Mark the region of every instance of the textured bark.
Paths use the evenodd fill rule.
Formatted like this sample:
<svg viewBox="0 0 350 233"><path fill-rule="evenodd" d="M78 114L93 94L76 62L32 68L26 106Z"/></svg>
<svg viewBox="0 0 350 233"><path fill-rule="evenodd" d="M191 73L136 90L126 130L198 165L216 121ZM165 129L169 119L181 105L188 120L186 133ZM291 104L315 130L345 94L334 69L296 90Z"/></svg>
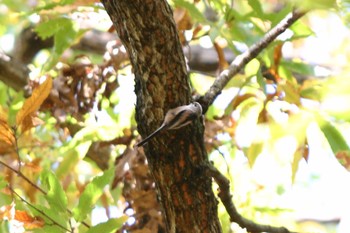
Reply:
<svg viewBox="0 0 350 233"><path fill-rule="evenodd" d="M119 36L128 51L135 75L135 91L137 95L136 118L140 134L144 137L161 125L165 113L171 108L186 104L191 103L191 91L188 81L188 77L183 52L179 40L175 23L172 14L172 10L165 0L101 0L115 26ZM162 205L168 232L221 232L221 228L217 214L217 201L212 191L212 183L210 178L205 176L203 167L208 161L203 142L203 134L204 128L201 121L198 120L189 126L173 131L165 132L151 141L144 147L151 171L156 183L159 199Z"/></svg>

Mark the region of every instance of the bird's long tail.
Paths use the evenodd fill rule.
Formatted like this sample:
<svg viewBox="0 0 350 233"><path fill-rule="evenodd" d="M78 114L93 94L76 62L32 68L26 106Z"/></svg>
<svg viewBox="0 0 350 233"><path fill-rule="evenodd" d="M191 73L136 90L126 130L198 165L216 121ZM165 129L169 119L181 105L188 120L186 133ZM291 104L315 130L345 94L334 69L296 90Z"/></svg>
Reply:
<svg viewBox="0 0 350 233"><path fill-rule="evenodd" d="M156 136L159 132L165 128L165 126L162 126L160 127L155 131L144 139L138 143L137 142L136 147L141 147L145 144L151 139Z"/></svg>

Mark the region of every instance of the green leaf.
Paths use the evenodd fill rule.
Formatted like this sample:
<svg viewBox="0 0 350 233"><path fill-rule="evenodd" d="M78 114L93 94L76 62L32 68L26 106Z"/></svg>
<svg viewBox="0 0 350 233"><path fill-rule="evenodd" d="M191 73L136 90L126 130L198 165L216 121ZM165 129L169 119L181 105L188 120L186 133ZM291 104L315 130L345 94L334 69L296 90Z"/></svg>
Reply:
<svg viewBox="0 0 350 233"><path fill-rule="evenodd" d="M50 205L50 207L54 209L59 212L66 212L67 206L67 198L65 192L62 187L59 181L54 173L50 171L43 171L41 174L41 180L44 186L46 186L48 190L47 189L47 193L45 196L46 199Z"/></svg>
<svg viewBox="0 0 350 233"><path fill-rule="evenodd" d="M325 136L334 154L335 154L340 151L346 151L350 150L350 149L346 141L340 131L329 121L320 116L317 117L317 122L321 130Z"/></svg>
<svg viewBox="0 0 350 233"><path fill-rule="evenodd" d="M59 233L61 233L65 231L60 227L56 225L57 224L65 228L69 229L68 225L69 221L68 212L59 212L54 208L48 208L44 206L40 205L32 205L37 209L31 208L33 207L30 208L34 215L42 217L45 221L45 227L41 229L46 229L42 232ZM54 224L53 221L56 223Z"/></svg>
<svg viewBox="0 0 350 233"><path fill-rule="evenodd" d="M238 74L236 76L229 81L225 87L225 89L232 88L230 87L235 87L240 88L249 83L251 79L251 77L247 78L247 76L246 75Z"/></svg>
<svg viewBox="0 0 350 233"><path fill-rule="evenodd" d="M8 182L3 178L5 177L0 177L0 190L7 186Z"/></svg>
<svg viewBox="0 0 350 233"><path fill-rule="evenodd" d="M96 177L88 184L83 192L80 197L78 206L73 209L73 215L76 220L76 221L80 222L84 220L89 212L91 212L94 207L95 204L101 195L102 195L104 187L112 181L114 172L114 167L113 167L106 171L105 171L103 175L101 176Z"/></svg>
<svg viewBox="0 0 350 233"><path fill-rule="evenodd" d="M295 21L297 22L293 23L289 29L293 31L294 32L293 39L309 37L308 36L314 35L314 33L309 26L301 21Z"/></svg>
<svg viewBox="0 0 350 233"><path fill-rule="evenodd" d="M296 7L297 5L299 9L305 10L309 10L322 9L329 10L329 8L333 8L336 7L336 0L320 0L316 1L312 0L292 0Z"/></svg>
<svg viewBox="0 0 350 233"><path fill-rule="evenodd" d="M10 205L12 202L13 201L12 196L9 195L4 193L5 192L0 192L0 206Z"/></svg>
<svg viewBox="0 0 350 233"><path fill-rule="evenodd" d="M205 93L210 87L213 84L214 80L212 77L210 77L194 73L193 73L191 74L190 75L190 80L192 85L199 94L204 95Z"/></svg>
<svg viewBox="0 0 350 233"><path fill-rule="evenodd" d="M188 10L190 16L192 17L199 22L206 22L206 20L204 16L198 9L195 5L189 2L182 0L174 0L174 2L175 6L180 7L182 7Z"/></svg>
<svg viewBox="0 0 350 233"><path fill-rule="evenodd" d="M224 111L220 108L216 106L213 103L209 108L207 112L206 113L206 119L210 120L214 120L216 117L221 116L224 114Z"/></svg>
<svg viewBox="0 0 350 233"><path fill-rule="evenodd" d="M61 233L65 232L64 230L56 225L50 225L46 224L43 228L39 228L33 229L33 233ZM48 224L52 224L51 222Z"/></svg>
<svg viewBox="0 0 350 233"><path fill-rule="evenodd" d="M324 85L317 80L305 80L302 85L300 92L301 97L313 100L321 101L326 95L327 94L327 90L325 90Z"/></svg>
<svg viewBox="0 0 350 233"><path fill-rule="evenodd" d="M255 76L259 70L260 66L260 62L256 59L251 60L246 66L245 65L244 71L247 76Z"/></svg>
<svg viewBox="0 0 350 233"><path fill-rule="evenodd" d="M109 219L107 222L101 223L97 225L90 228L89 229L86 233L101 233L101 232L105 233L109 233L114 232L118 229L122 227L123 223L127 220L127 217L120 217L122 218L113 219Z"/></svg>
<svg viewBox="0 0 350 233"><path fill-rule="evenodd" d="M253 167L254 163L255 163L256 159L261 152L262 152L264 145L264 143L259 142L257 143L253 142L248 148L244 150L249 163L250 167Z"/></svg>
<svg viewBox="0 0 350 233"><path fill-rule="evenodd" d="M53 2L49 1L46 1L44 6L39 6L35 8L27 13L28 16L33 14L36 13L40 13L40 11L45 10L50 10L58 6L63 6L72 4L77 0L60 0L62 1L57 1Z"/></svg>
<svg viewBox="0 0 350 233"><path fill-rule="evenodd" d="M313 67L312 67L308 64L302 63L304 62L296 61L288 61L283 59L282 61L281 59L281 65L288 68L290 71L305 75L309 76L313 76L315 75Z"/></svg>
<svg viewBox="0 0 350 233"><path fill-rule="evenodd" d="M66 18L55 18L57 19L53 19L46 21L45 21L39 24L35 27L35 30L42 39L46 39L60 32L62 32L62 30L72 24L72 22L70 19Z"/></svg>
<svg viewBox="0 0 350 233"><path fill-rule="evenodd" d="M78 29L77 24L69 18L60 17L60 18L51 19L45 22L43 22L36 26L35 30L41 38L45 39L49 37L54 37L54 44L53 51L52 55L48 61L45 65L43 70L46 71L53 67L58 61L60 57L66 49L70 47L75 41L84 31Z"/></svg>
<svg viewBox="0 0 350 233"><path fill-rule="evenodd" d="M284 7L277 12L273 12L268 15L268 17L271 22L271 27L273 27L275 26L284 18L292 11L293 11L293 6L290 5L292 4L285 4Z"/></svg>
<svg viewBox="0 0 350 233"><path fill-rule="evenodd" d="M9 228L10 230L9 221L2 221L4 220L0 221L0 232L5 233L10 233Z"/></svg>
<svg viewBox="0 0 350 233"><path fill-rule="evenodd" d="M299 89L298 85L288 80L287 79L285 83L279 83L278 88L278 89L283 91L285 95L285 99L288 103L295 104L298 106L300 105L300 98Z"/></svg>
<svg viewBox="0 0 350 233"><path fill-rule="evenodd" d="M267 95L266 84L265 78L263 76L261 72L261 70L260 68L257 74L257 81L260 87L263 91L265 95Z"/></svg>
<svg viewBox="0 0 350 233"><path fill-rule="evenodd" d="M83 141L79 144L77 144L75 148L71 148L67 150L68 149L64 148L60 151L60 153L65 155L64 159L62 161L57 169L56 174L59 178L60 177L65 174L69 171L73 169L78 163L78 162L84 158L88 151L92 143L89 139L88 141Z"/></svg>
<svg viewBox="0 0 350 233"><path fill-rule="evenodd" d="M248 0L248 3L252 8L255 14L258 14L256 15L260 18L263 18L264 16L263 7L262 9L261 2L258 0Z"/></svg>
<svg viewBox="0 0 350 233"><path fill-rule="evenodd" d="M56 172L56 176L60 177L68 171L74 168L77 163L84 158L90 147L93 142L101 140L111 140L121 134L121 130L116 123L108 118L104 118L104 122L100 123L86 121L85 123L87 126L78 131L74 136L73 139L60 148L60 154L64 154L65 156L63 160L60 164Z"/></svg>

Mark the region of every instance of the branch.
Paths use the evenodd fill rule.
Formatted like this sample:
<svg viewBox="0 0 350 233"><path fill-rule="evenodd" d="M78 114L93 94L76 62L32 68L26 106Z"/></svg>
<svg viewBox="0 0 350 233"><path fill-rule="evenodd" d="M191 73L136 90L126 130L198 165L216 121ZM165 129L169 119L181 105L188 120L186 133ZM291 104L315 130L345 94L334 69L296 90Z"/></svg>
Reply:
<svg viewBox="0 0 350 233"><path fill-rule="evenodd" d="M0 159L0 164L6 167L23 179L33 187L42 193L42 194L47 195L47 192L45 191L29 179L20 171L13 168L2 161ZM85 227L90 228L90 225L84 221L81 222ZM72 211L67 208L68 209L66 209L69 214L72 214Z"/></svg>
<svg viewBox="0 0 350 233"><path fill-rule="evenodd" d="M44 40L40 38L34 29L36 27L33 25L22 30L20 34L16 39L15 48L12 55L17 60L24 64L28 64L31 63L36 54L41 50L47 48L51 48L54 44L54 40L52 36ZM111 33L94 30L90 30L84 34L78 43L72 46L72 48L95 53L98 54L104 54L106 50L106 44L110 41L119 39L116 35Z"/></svg>
<svg viewBox="0 0 350 233"><path fill-rule="evenodd" d="M23 202L27 204L29 206L35 210L43 216L50 220L51 221L53 225L55 225L64 230L67 232L73 232L73 231L63 226L55 220L49 216L43 211L33 205L27 201L23 198L9 186L8 187L11 191L14 194Z"/></svg>
<svg viewBox="0 0 350 233"><path fill-rule="evenodd" d="M43 41L36 33L31 25L31 27L25 28L17 38L14 51L11 55L11 57L0 51L0 80L10 87L17 91L23 90L27 83L27 79L29 74L29 70L26 65L31 63L36 54L43 49L53 47L53 36ZM115 34L94 30L92 30L85 33L77 45L72 46L72 48L100 54L103 54L106 50L106 44L110 41L119 39Z"/></svg>
<svg viewBox="0 0 350 233"><path fill-rule="evenodd" d="M24 175L23 174L22 172L15 169L8 165L2 161L0 159L0 164L1 164L9 169L19 176L32 186L46 196L47 192L42 189L30 180Z"/></svg>
<svg viewBox="0 0 350 233"><path fill-rule="evenodd" d="M213 102L215 99L221 92L226 85L243 67L253 59L272 42L289 27L296 21L303 16L305 12L298 11L294 11L288 14L284 19L268 32L265 35L262 39L251 47L247 51L240 55L235 58L235 59L226 70L222 71L220 75L216 79L213 84L207 92L200 101L203 107L204 112L206 112L208 108Z"/></svg>
<svg viewBox="0 0 350 233"><path fill-rule="evenodd" d="M0 53L0 81L2 81L7 85L18 91L22 90L27 83L27 78L29 74L29 70L26 66L21 63L1 52Z"/></svg>
<svg viewBox="0 0 350 233"><path fill-rule="evenodd" d="M283 227L275 227L267 225L263 225L255 223L252 221L245 218L239 214L237 210L232 201L232 196L230 193L230 183L228 179L223 175L214 166L210 165L206 167L206 174L211 177L215 180L219 187L219 191L218 195L230 217L230 221L237 223L240 227L245 228L248 232L255 233L263 232L276 233L294 233Z"/></svg>

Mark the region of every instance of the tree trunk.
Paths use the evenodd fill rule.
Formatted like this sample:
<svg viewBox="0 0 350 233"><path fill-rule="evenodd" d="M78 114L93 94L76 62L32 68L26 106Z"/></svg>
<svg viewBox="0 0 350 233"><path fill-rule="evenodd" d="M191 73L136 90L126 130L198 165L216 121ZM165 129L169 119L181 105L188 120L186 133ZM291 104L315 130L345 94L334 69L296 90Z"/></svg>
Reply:
<svg viewBox="0 0 350 233"><path fill-rule="evenodd" d="M177 29L173 17L171 9L166 0L101 0L105 7L121 39L129 54L135 76L135 91L137 95L136 118L140 134L145 137L161 125L165 114L169 109L191 102L191 92L182 48L178 38ZM209 163L204 146L203 137L204 128L201 121L197 120L193 124L177 130L165 132L150 141L144 148L149 164L150 169L155 181L159 199L162 206L168 232L182 232L187 233L202 232L221 232L221 228L217 213L217 201L212 189L212 179L204 175L203 165Z"/></svg>

